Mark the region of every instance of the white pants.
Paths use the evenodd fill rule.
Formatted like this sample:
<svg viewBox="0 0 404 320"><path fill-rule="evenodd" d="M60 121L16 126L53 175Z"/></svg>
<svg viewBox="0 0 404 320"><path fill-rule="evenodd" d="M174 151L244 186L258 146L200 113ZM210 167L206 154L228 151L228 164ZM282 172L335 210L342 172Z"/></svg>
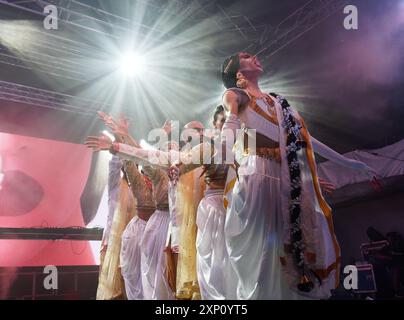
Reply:
<svg viewBox="0 0 404 320"><path fill-rule="evenodd" d="M231 263L237 275L234 281L238 282L237 289L237 299L306 299L290 289L281 266L280 258L283 254L283 243L282 239L283 225L280 203L280 164L273 160L268 160L250 155L247 161L242 164L239 171L240 175L233 190L233 196L226 215L225 232L225 239ZM250 174L241 174L246 171L249 167ZM252 168L255 173L251 173Z"/></svg>
<svg viewBox="0 0 404 320"><path fill-rule="evenodd" d="M141 243L141 266L143 291L144 299L151 300L168 300L174 298L174 294L169 286L167 278L167 272L166 255L164 251L165 248L170 217L168 211L156 210L148 220Z"/></svg>
<svg viewBox="0 0 404 320"><path fill-rule="evenodd" d="M143 293L141 277L141 254L140 245L147 222L135 216L129 223L122 234L122 239L120 255L120 259L121 273L124 279L126 293L128 300L143 300Z"/></svg>
<svg viewBox="0 0 404 320"><path fill-rule="evenodd" d="M224 228L226 215L226 212L223 206L223 190L208 190L199 205L197 213L197 227L198 227L196 244L197 250L197 273L202 299L207 300L211 300L236 299L236 288L237 282L233 281L236 276L230 263L225 244Z"/></svg>

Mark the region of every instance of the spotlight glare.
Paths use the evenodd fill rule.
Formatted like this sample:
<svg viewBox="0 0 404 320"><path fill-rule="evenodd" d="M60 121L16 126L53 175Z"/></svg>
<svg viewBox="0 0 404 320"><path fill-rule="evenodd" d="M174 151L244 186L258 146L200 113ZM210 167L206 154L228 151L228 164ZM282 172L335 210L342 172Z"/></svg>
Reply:
<svg viewBox="0 0 404 320"><path fill-rule="evenodd" d="M119 63L119 68L122 73L127 76L135 76L140 74L144 71L145 67L145 61L144 57L136 53L132 52L123 55Z"/></svg>
<svg viewBox="0 0 404 320"><path fill-rule="evenodd" d="M102 133L107 136L108 136L114 143L115 139L114 135L109 132L110 131L104 130L103 129Z"/></svg>

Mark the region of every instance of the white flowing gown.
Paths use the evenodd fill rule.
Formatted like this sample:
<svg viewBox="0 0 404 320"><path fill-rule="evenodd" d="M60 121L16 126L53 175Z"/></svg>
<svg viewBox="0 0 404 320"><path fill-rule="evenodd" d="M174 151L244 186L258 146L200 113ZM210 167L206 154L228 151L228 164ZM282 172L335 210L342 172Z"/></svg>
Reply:
<svg viewBox="0 0 404 320"><path fill-rule="evenodd" d="M136 215L129 223L123 232L120 256L120 260L121 272L125 282L125 289L128 300L140 300L144 299L143 293L141 271L141 246L140 246L146 225L146 221L139 218Z"/></svg>
<svg viewBox="0 0 404 320"><path fill-rule="evenodd" d="M174 294L170 288L167 278L167 272L166 255L164 252L165 248L170 217L168 211L156 210L150 218L147 223L140 246L141 246L141 265L144 299L151 300L169 300L174 298Z"/></svg>
<svg viewBox="0 0 404 320"><path fill-rule="evenodd" d="M243 300L250 299L292 299L303 298L290 289L283 272L280 259L283 255L283 224L279 198L280 194L280 181L281 165L274 160L269 160L254 156L249 156L241 166L239 172L239 179L236 183L233 190L233 198L228 211L225 228L226 240L227 247L231 262L237 275L237 299ZM243 174L243 168L249 167L249 173L252 166L256 167L253 174Z"/></svg>
<svg viewBox="0 0 404 320"><path fill-rule="evenodd" d="M285 246L290 244L290 181L286 150L286 137L285 130L269 121L265 115L276 113L277 123L284 125L283 111L281 105L277 101L272 107L262 99L253 101L237 117L227 118L228 127L240 128L242 123L247 128L253 128L271 140L279 142L281 161L248 154L242 158L238 172L239 176L232 191L231 198L226 217L225 230L226 244L231 262L237 275L237 299L327 299L338 283L338 270L340 255L339 247L333 229L330 210L321 195L316 178L316 171L313 150L328 159L352 168L364 168L363 164L344 157L309 136L302 119L292 110L294 116L303 127L300 133L308 144L307 148L297 152L301 175L300 217L301 221L301 228L305 242L305 253L310 254L305 260L310 269L315 271L321 281L316 281L313 290L308 293L296 290L301 276L296 269L290 252L285 252Z"/></svg>
<svg viewBox="0 0 404 320"><path fill-rule="evenodd" d="M236 288L237 282L234 281L235 275L234 271L230 263L225 243L224 228L226 216L226 211L223 206L223 190L207 190L204 197L201 201L198 208L196 221L198 229L196 242L197 252L197 273L202 299L207 300L213 300L236 299Z"/></svg>

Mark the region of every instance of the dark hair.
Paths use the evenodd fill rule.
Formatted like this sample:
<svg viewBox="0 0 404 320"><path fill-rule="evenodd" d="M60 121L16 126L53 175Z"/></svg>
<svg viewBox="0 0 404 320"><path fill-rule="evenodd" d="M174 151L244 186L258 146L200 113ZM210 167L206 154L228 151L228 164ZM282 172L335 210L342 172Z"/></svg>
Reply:
<svg viewBox="0 0 404 320"><path fill-rule="evenodd" d="M238 71L240 67L240 62L239 55L238 53L228 58L223 62L222 69L222 81L224 85L227 89L231 88L236 87L237 80L236 77Z"/></svg>
<svg viewBox="0 0 404 320"><path fill-rule="evenodd" d="M224 112L224 107L222 105L218 105L215 109L213 116L213 122L216 122L217 120L217 118L219 114Z"/></svg>

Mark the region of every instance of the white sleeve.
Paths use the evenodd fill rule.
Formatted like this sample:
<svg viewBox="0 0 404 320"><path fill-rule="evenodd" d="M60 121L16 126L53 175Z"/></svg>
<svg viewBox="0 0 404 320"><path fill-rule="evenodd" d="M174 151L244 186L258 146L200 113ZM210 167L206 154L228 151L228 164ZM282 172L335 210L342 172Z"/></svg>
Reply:
<svg viewBox="0 0 404 320"><path fill-rule="evenodd" d="M140 165L146 166L151 165L166 168L170 166L170 162L169 161L170 157L168 152L157 150L147 150L120 143L114 143L113 148L117 156L123 159L131 160Z"/></svg>
<svg viewBox="0 0 404 320"><path fill-rule="evenodd" d="M231 113L227 118L223 126L221 133L221 147L222 147L221 151L222 155L221 154L222 159L230 159L234 158L234 154L233 147L236 141L237 137L237 132L241 127L241 123L239 117ZM232 140L233 141L227 141Z"/></svg>
<svg viewBox="0 0 404 320"><path fill-rule="evenodd" d="M314 152L318 154L324 158L335 163L345 167L357 170L368 170L368 166L363 162L348 158L340 154L311 136L311 140L313 147Z"/></svg>
<svg viewBox="0 0 404 320"><path fill-rule="evenodd" d="M108 210L107 223L104 232L102 244L107 245L113 221L113 219L118 200L118 196L120 184L120 174L122 165L121 161L117 156L113 156L109 163L109 168L107 188L108 202Z"/></svg>
<svg viewBox="0 0 404 320"><path fill-rule="evenodd" d="M321 142L310 135L309 135L313 147L313 151L317 154L328 160L333 162L344 167L350 168L356 170L363 170L369 173L374 174L374 170L368 166L363 162L348 158L342 155ZM301 118L297 111L294 110L295 116L297 118Z"/></svg>

